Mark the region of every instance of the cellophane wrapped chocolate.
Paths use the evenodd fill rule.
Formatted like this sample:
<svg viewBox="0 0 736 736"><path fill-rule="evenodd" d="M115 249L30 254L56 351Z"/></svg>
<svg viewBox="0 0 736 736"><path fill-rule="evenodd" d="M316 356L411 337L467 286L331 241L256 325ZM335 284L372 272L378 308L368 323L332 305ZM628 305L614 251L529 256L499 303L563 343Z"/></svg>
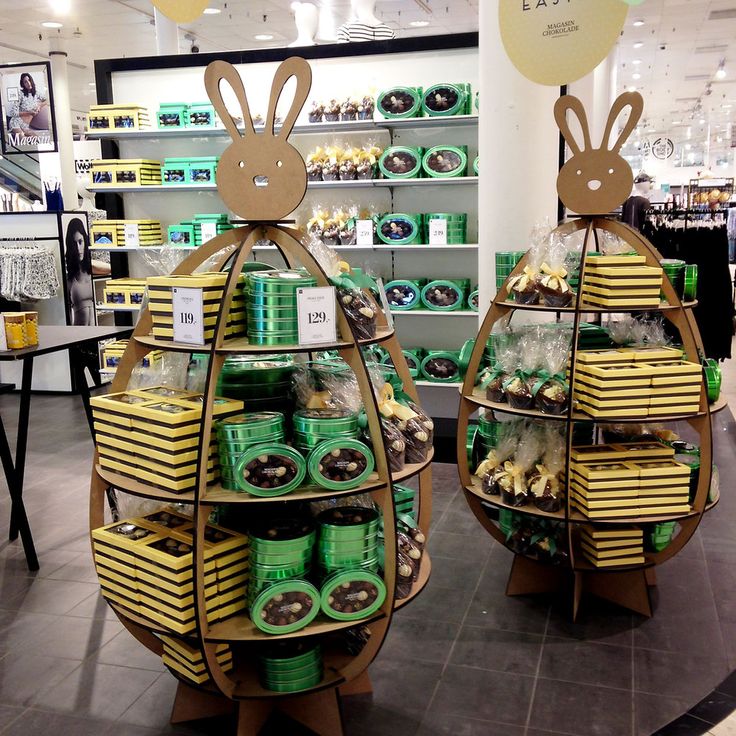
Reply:
<svg viewBox="0 0 736 736"><path fill-rule="evenodd" d="M329 218L329 214L326 209L318 205L314 209L310 218L307 223L307 234L312 242L323 242L325 223Z"/></svg>
<svg viewBox="0 0 736 736"><path fill-rule="evenodd" d="M510 458L516 450L519 442L519 428L524 423L516 420L504 423L503 432L496 447L490 450L487 455L476 469L475 475L481 479L481 487L483 492L488 495L499 495L498 479L504 472L504 462Z"/></svg>
<svg viewBox="0 0 736 736"><path fill-rule="evenodd" d="M609 318L607 326L611 339L615 344L623 346L628 345L634 342L634 318L630 315L623 315L616 319Z"/></svg>
<svg viewBox="0 0 736 736"><path fill-rule="evenodd" d="M351 147L345 147L342 152L339 163L339 176L340 180L357 180L357 168L359 160L360 149Z"/></svg>
<svg viewBox="0 0 736 736"><path fill-rule="evenodd" d="M355 288L346 288L338 286L337 290L338 298L352 327L356 337L363 340L375 338L376 332L376 322L377 308L372 299L362 290Z"/></svg>
<svg viewBox="0 0 736 736"><path fill-rule="evenodd" d="M297 409L338 410L356 414L362 410L362 402L356 376L350 367L338 358L332 361L303 363L295 364L291 379Z"/></svg>
<svg viewBox="0 0 736 736"><path fill-rule="evenodd" d="M420 567L422 555L422 551L419 546L415 543L411 536L404 531L398 530L397 533L397 546L400 552L410 559L415 567L418 569Z"/></svg>
<svg viewBox="0 0 736 736"><path fill-rule="evenodd" d="M397 554L397 570L395 596L398 601L407 598L410 594L418 573L409 557L399 551Z"/></svg>
<svg viewBox="0 0 736 736"><path fill-rule="evenodd" d="M340 108L340 117L342 121L353 121L357 119L358 109L361 103L356 99L351 97L343 101Z"/></svg>
<svg viewBox="0 0 736 736"><path fill-rule="evenodd" d="M542 432L544 447L542 462L535 465L528 478L529 493L532 501L539 510L549 513L555 513L561 509L564 496L562 489L564 485L564 471L566 451L566 439L561 423L548 422Z"/></svg>
<svg viewBox="0 0 736 736"><path fill-rule="evenodd" d="M372 120L374 116L375 102L373 96L367 95L362 97L358 105L357 112L357 116L359 120Z"/></svg>
<svg viewBox="0 0 736 736"><path fill-rule="evenodd" d="M339 180L340 168L340 163L344 147L334 142L332 145L325 147L322 168L322 177L324 181L335 181Z"/></svg>
<svg viewBox="0 0 736 736"><path fill-rule="evenodd" d="M306 168L308 181L323 181L322 175L325 153L323 147L319 147L307 154L306 161Z"/></svg>
<svg viewBox="0 0 736 736"><path fill-rule="evenodd" d="M532 385L533 376L540 362L540 346L536 336L536 329L522 335L516 344L517 368L504 382L503 386L506 398L510 406L516 409L526 410L532 408L534 401L532 393Z"/></svg>
<svg viewBox="0 0 736 736"><path fill-rule="evenodd" d="M411 400L406 400L406 404L416 415L416 420L412 420L409 430L415 429L415 424L419 425L419 431L414 431L411 437L407 437L406 431L403 432L407 439L406 460L409 463L419 463L425 461L433 443L433 437L434 423L432 419L421 407Z"/></svg>
<svg viewBox="0 0 736 736"><path fill-rule="evenodd" d="M539 329L539 335L541 347L540 356L541 369L535 377L535 381L532 387L536 408L545 414L560 415L567 410L569 403L569 385L566 380L565 372L569 354L571 336L571 332L562 322L553 329Z"/></svg>
<svg viewBox="0 0 736 736"><path fill-rule="evenodd" d="M414 545L418 548L420 552L423 552L426 542L426 537L422 531L412 522L411 518L400 516L397 520L397 529L410 537Z"/></svg>
<svg viewBox="0 0 736 736"><path fill-rule="evenodd" d="M308 118L310 123L317 123L322 122L325 108L321 101L313 100L308 114Z"/></svg>
<svg viewBox="0 0 736 736"><path fill-rule="evenodd" d="M324 105L324 120L328 122L335 122L339 120L340 115L341 111L341 105L337 100L333 99Z"/></svg>
<svg viewBox="0 0 736 736"><path fill-rule="evenodd" d="M406 443L403 435L399 429L388 420L382 417L381 420L381 428L385 447L389 464L389 468L392 473L399 472L404 469L406 458ZM369 434L366 439L371 447L373 447Z"/></svg>
<svg viewBox="0 0 736 736"><path fill-rule="evenodd" d="M521 274L510 280L509 285L509 291L515 301L521 304L538 304L540 299L538 288L538 283L540 276L540 270L544 256L544 241L547 235L538 228L533 229L531 245L527 253L527 262Z"/></svg>
<svg viewBox="0 0 736 736"><path fill-rule="evenodd" d="M519 366L518 341L517 336L507 332L494 337L496 347L495 351L496 359L494 365L481 371L480 380L480 386L485 389L487 400L502 404L507 401L504 384Z"/></svg>
<svg viewBox="0 0 736 736"><path fill-rule="evenodd" d="M368 141L358 153L357 170L357 179L364 180L374 179L377 163L383 151L382 147L373 141Z"/></svg>
<svg viewBox="0 0 736 736"><path fill-rule="evenodd" d="M553 233L548 239L545 257L540 267L540 275L537 281L537 288L545 305L552 307L566 307L571 304L574 294L567 281L568 273L565 264L567 249L563 240Z"/></svg>
<svg viewBox="0 0 736 736"><path fill-rule="evenodd" d="M358 208L354 203L344 208L335 211L333 216L338 224L339 233L338 231L340 245L355 245L356 241L356 227L355 225L358 213Z"/></svg>
<svg viewBox="0 0 736 736"><path fill-rule="evenodd" d="M527 475L540 456L541 450L540 433L536 425L526 422L521 432L517 448L512 458L504 462L502 471L497 478L497 482L501 497L506 505L517 507L526 505L530 502Z"/></svg>
<svg viewBox="0 0 736 736"><path fill-rule="evenodd" d="M325 220L322 240L325 245L334 246L339 244L339 226L337 221L333 217L329 217Z"/></svg>

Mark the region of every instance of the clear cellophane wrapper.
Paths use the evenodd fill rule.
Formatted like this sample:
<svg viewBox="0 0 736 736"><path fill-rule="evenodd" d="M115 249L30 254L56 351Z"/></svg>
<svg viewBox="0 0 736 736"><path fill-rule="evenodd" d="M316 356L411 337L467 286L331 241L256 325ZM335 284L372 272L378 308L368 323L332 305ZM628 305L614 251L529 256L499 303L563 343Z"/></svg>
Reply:
<svg viewBox="0 0 736 736"><path fill-rule="evenodd" d="M566 307L571 304L574 294L568 282L568 270L566 266L567 247L564 241L557 234L553 234L548 237L546 246L544 259L540 267L540 273L537 283L537 288L545 305L552 307Z"/></svg>
<svg viewBox="0 0 736 736"><path fill-rule="evenodd" d="M566 379L566 368L569 356L572 331L562 322L552 328L548 327L539 329L540 367L535 376L532 388L536 408L546 414L561 415L567 410L569 403L569 386Z"/></svg>
<svg viewBox="0 0 736 736"><path fill-rule="evenodd" d="M501 497L505 504L517 507L526 505L530 502L527 476L542 454L542 448L541 431L534 422L525 422L521 429L517 447L512 457L504 462L502 470L497 477L497 483Z"/></svg>
<svg viewBox="0 0 736 736"><path fill-rule="evenodd" d="M562 491L565 479L564 475L566 451L566 437L561 423L548 422L542 429L543 454L540 461L535 465L528 476L528 484L530 497L535 506L542 511L553 513L560 511L564 495Z"/></svg>

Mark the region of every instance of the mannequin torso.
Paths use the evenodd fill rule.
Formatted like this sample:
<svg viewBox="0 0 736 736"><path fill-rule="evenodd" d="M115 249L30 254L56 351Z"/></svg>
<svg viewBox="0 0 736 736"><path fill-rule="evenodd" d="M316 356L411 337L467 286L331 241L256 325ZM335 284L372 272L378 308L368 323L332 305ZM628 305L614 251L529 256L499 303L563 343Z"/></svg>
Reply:
<svg viewBox="0 0 736 736"><path fill-rule="evenodd" d="M315 45L315 37L317 32L319 20L319 11L313 3L303 2L295 4L295 22L298 35L296 40L289 45L289 47L306 46Z"/></svg>
<svg viewBox="0 0 736 736"><path fill-rule="evenodd" d="M389 40L395 37L393 30L383 23L375 15L376 0L351 0L351 5L357 20L344 24L338 31L338 43L383 40Z"/></svg>

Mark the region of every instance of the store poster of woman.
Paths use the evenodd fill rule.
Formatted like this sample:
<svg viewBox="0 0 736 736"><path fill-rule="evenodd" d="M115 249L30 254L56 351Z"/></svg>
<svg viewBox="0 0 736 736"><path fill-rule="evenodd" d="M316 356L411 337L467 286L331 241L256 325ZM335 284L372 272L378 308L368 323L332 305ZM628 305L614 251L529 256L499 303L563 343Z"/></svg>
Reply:
<svg viewBox="0 0 736 736"><path fill-rule="evenodd" d="M67 291L69 303L69 324L74 325L95 325L94 293L93 276L110 274L110 265L101 261L93 260L91 256L89 237L85 223L81 218L73 217L68 221L65 237L65 254L67 285Z"/></svg>
<svg viewBox="0 0 736 736"><path fill-rule="evenodd" d="M56 151L56 145L54 131L52 95L50 85L50 70L46 62L30 65L13 65L0 67L0 78L2 82L2 122L4 127L3 144L4 153L36 151Z"/></svg>

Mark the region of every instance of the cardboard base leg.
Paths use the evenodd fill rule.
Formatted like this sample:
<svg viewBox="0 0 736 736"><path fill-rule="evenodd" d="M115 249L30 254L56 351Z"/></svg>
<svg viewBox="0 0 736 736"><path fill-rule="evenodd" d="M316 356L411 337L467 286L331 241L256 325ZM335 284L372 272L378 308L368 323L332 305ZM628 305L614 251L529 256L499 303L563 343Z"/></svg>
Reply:
<svg viewBox="0 0 736 736"><path fill-rule="evenodd" d="M564 580L564 571L560 568L541 564L520 555L515 555L506 588L506 595L510 596L539 594L556 592L562 587Z"/></svg>
<svg viewBox="0 0 736 736"><path fill-rule="evenodd" d="M343 736L342 719L340 707L340 698L337 688L334 688L299 697L295 697L279 702L278 708L289 717L307 727L320 736Z"/></svg>
<svg viewBox="0 0 736 736"><path fill-rule="evenodd" d="M170 720L174 724L232 714L235 710L235 703L223 697L190 687L183 683L179 682Z"/></svg>
<svg viewBox="0 0 736 736"><path fill-rule="evenodd" d="M373 690L368 672L367 670L358 677L346 684L339 687L339 693L342 697L354 695L361 695L372 694Z"/></svg>
<svg viewBox="0 0 736 736"><path fill-rule="evenodd" d="M646 570L640 569L623 572L595 573L584 573L582 583L585 591L647 617L652 617L652 611Z"/></svg>

